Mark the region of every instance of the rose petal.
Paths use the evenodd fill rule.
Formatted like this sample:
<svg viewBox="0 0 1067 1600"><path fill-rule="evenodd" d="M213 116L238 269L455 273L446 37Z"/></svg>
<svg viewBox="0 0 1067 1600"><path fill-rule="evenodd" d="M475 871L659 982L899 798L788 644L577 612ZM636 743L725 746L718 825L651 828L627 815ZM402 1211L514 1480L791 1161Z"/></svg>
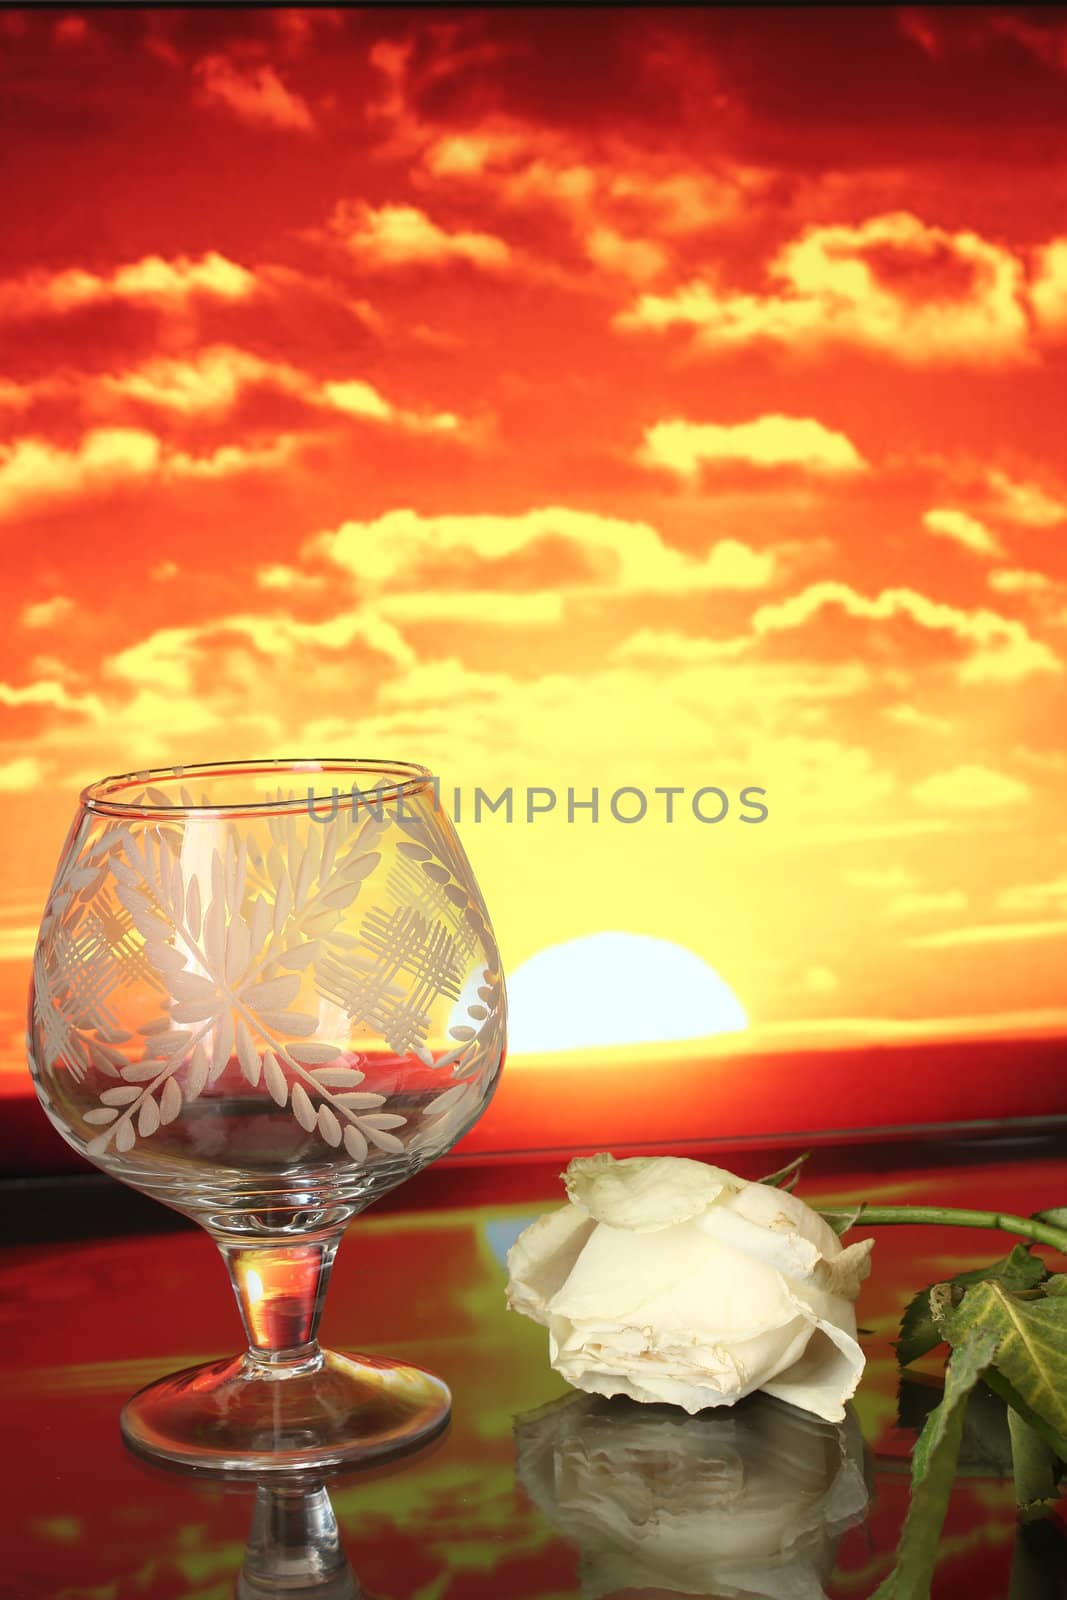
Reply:
<svg viewBox="0 0 1067 1600"><path fill-rule="evenodd" d="M544 1325L548 1323L547 1304L563 1285L596 1224L575 1206L566 1205L545 1215L524 1230L508 1252L507 1263L509 1272L508 1303L511 1308Z"/></svg>
<svg viewBox="0 0 1067 1600"><path fill-rule="evenodd" d="M727 1190L740 1187L742 1182L728 1173L698 1161L671 1157L636 1157L618 1161L606 1154L572 1160L563 1179L572 1202L584 1207L592 1217L616 1227L642 1231L655 1231L698 1216Z"/></svg>

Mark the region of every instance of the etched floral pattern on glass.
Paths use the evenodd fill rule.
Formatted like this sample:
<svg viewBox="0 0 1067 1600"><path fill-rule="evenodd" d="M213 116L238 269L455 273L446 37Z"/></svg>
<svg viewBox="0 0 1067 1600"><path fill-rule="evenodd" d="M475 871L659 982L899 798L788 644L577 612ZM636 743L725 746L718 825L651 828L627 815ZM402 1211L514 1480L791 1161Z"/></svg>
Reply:
<svg viewBox="0 0 1067 1600"><path fill-rule="evenodd" d="M176 770L105 781L86 790L47 902L34 961L27 1046L41 1105L64 1138L97 1165L202 1222L224 1246L336 1231L367 1203L449 1149L483 1112L505 1054L505 998L499 958L484 902L452 824L438 805L430 773L402 763L264 763Z"/></svg>

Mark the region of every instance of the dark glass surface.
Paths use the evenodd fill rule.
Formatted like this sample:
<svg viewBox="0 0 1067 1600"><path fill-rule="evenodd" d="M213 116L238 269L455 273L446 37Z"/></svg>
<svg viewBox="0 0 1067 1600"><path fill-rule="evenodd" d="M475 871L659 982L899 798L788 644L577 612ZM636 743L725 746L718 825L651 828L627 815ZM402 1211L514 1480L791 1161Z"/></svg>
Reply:
<svg viewBox="0 0 1067 1600"><path fill-rule="evenodd" d="M239 1348L240 1327L223 1268L210 1239L104 1179L0 1186L10 1244L0 1255L5 1486L0 1594L13 1600L225 1600L234 1595L366 1596L402 1600L559 1600L704 1594L866 1600L889 1568L908 1500L908 1455L925 1411L936 1401L940 1359L929 1357L901 1395L891 1344L903 1304L918 1287L1002 1252L1004 1236L959 1229L877 1227L874 1269L858 1307L869 1364L853 1410L862 1441L757 1404L688 1418L676 1411L574 1400L546 1412L539 1409L571 1393L548 1366L545 1332L504 1309L504 1252L524 1223L563 1198L556 1165L441 1170L354 1223L339 1254L321 1334L330 1347L407 1358L443 1376L455 1396L451 1430L426 1452L374 1473L339 1478L257 1497L256 1485L161 1473L130 1457L119 1440L118 1410L131 1391L159 1375ZM1025 1212L1067 1202L1067 1151L1053 1139L1012 1138L828 1150L814 1156L800 1192L813 1203L922 1201ZM1063 1512L1018 1534L999 1417L976 1406L942 1542L934 1600L1046 1600L1067 1594L1067 1539ZM750 1151L721 1160L752 1177L781 1162ZM870 1505L855 1519L856 1484L865 1480ZM844 1450L855 1463L833 1492ZM808 1588L787 1588L801 1561Z"/></svg>

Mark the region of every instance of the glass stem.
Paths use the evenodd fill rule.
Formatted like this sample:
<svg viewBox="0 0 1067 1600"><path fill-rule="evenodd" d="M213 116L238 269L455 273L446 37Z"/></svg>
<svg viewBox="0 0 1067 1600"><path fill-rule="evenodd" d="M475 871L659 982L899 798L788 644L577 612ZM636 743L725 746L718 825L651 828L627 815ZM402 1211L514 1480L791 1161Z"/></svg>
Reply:
<svg viewBox="0 0 1067 1600"><path fill-rule="evenodd" d="M294 1596L314 1590L317 1600L360 1600L361 1593L350 1567L340 1538L335 1512L324 1485L303 1488L295 1485L276 1486L260 1482L257 1486L255 1514L237 1589L237 1600L271 1600L291 1592Z"/></svg>
<svg viewBox="0 0 1067 1600"><path fill-rule="evenodd" d="M247 1336L251 1360L282 1373L288 1370L304 1370L321 1364L322 1357L316 1337L331 1270L340 1240L338 1235L319 1241L296 1244L239 1245L216 1240L227 1266Z"/></svg>

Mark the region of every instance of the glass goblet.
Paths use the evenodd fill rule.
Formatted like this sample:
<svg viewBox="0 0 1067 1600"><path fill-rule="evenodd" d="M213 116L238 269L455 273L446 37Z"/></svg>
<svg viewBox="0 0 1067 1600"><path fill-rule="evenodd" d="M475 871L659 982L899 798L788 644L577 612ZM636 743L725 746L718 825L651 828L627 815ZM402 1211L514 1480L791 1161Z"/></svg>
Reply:
<svg viewBox="0 0 1067 1600"><path fill-rule="evenodd" d="M149 1457L204 1467L285 1471L382 1457L426 1440L447 1424L451 1400L444 1383L410 1364L324 1352L315 1338L331 1267L345 1225L368 1204L448 1150L479 1118L493 1091L505 1052L505 997L500 961L483 899L430 772L413 764L364 760L244 762L159 770L105 779L84 790L46 906L34 958L28 1041L32 1077L46 1115L70 1146L112 1175L192 1218L212 1234L226 1263L248 1337L248 1353L175 1374L143 1388L127 1402L120 1421L127 1443Z"/></svg>

